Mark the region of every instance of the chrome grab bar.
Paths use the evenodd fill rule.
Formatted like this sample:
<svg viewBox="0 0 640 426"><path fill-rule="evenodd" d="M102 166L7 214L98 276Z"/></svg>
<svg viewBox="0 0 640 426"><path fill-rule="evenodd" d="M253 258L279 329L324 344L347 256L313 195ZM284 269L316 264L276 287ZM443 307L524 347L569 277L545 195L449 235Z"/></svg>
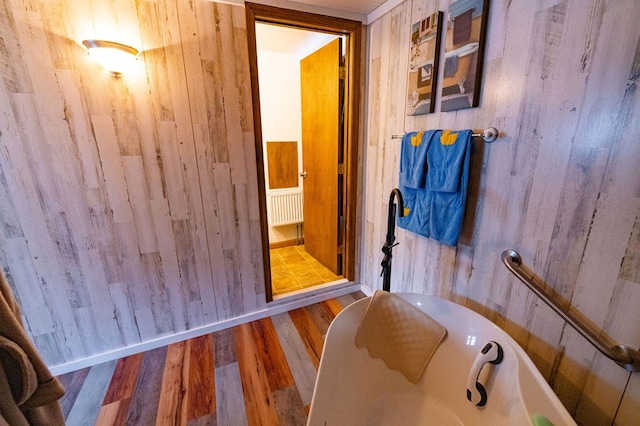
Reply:
<svg viewBox="0 0 640 426"><path fill-rule="evenodd" d="M604 355L609 358L628 371L632 372L636 372L640 371L640 351L625 345L618 344L611 346L587 325L561 305L521 270L522 260L518 252L510 249L502 252L501 258L507 269L518 278L570 325L597 349Z"/></svg>

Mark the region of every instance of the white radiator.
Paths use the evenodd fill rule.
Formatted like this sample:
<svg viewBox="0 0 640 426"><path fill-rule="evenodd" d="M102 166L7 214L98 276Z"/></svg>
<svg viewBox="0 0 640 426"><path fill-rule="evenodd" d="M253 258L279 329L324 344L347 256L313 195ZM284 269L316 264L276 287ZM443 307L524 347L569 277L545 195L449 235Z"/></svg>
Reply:
<svg viewBox="0 0 640 426"><path fill-rule="evenodd" d="M270 191L268 196L269 204L269 225L274 226L301 223L303 222L303 201L302 190L298 188Z"/></svg>

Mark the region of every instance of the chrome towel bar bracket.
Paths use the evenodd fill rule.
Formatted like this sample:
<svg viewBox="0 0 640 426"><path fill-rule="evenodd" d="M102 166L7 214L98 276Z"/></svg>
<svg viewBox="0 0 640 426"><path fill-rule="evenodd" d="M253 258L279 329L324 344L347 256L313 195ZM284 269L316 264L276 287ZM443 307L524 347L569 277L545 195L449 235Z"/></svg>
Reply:
<svg viewBox="0 0 640 426"><path fill-rule="evenodd" d="M483 138L484 142L491 143L495 141L499 136L499 131L494 127L490 127L486 129L481 133L472 133L472 137L478 137ZM402 139L403 135L392 135L392 139Z"/></svg>
<svg viewBox="0 0 640 426"><path fill-rule="evenodd" d="M595 331L585 324L565 308L556 300L549 295L537 284L521 270L522 260L518 252L510 249L502 252L501 258L505 266L530 289L572 327L604 355L609 358L628 371L632 372L636 372L640 371L640 351L626 345L616 344L610 347L609 343L602 339L599 332Z"/></svg>

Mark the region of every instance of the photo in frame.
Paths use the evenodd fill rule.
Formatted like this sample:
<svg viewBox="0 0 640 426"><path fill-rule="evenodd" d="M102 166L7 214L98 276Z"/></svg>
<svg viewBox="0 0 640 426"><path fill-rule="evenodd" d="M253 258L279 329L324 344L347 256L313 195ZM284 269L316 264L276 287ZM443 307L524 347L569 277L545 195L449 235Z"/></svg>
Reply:
<svg viewBox="0 0 640 426"><path fill-rule="evenodd" d="M443 12L438 11L412 25L411 36L408 81L407 108L407 115L418 115L434 112L436 95L440 52L441 48Z"/></svg>
<svg viewBox="0 0 640 426"><path fill-rule="evenodd" d="M442 85L441 112L452 111L479 106L481 88L487 25L489 10L489 0L458 0L451 4L447 13L445 44L445 49Z"/></svg>

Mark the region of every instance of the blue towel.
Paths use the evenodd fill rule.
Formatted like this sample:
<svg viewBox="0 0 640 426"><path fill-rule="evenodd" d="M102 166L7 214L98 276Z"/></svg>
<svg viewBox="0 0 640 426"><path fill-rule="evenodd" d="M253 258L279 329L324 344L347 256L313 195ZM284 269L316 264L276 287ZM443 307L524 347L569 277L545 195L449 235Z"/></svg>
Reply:
<svg viewBox="0 0 640 426"><path fill-rule="evenodd" d="M429 237L429 209L432 192L425 189L415 189L400 185L399 188L403 195L404 213L405 217L398 217L398 226L402 228L425 237Z"/></svg>
<svg viewBox="0 0 640 426"><path fill-rule="evenodd" d="M405 217L398 217L398 226L421 235L428 237L425 233L428 227L428 200L429 194L426 190L427 164L427 153L432 140L436 139L437 131L431 131L406 133L402 138L400 168L399 188L403 195L405 211Z"/></svg>
<svg viewBox="0 0 640 426"><path fill-rule="evenodd" d="M417 152L411 145L405 149L405 138L403 138L403 147L401 155L400 189L403 195L406 216L397 218L400 227L423 236L432 238L450 246L457 245L462 226L467 193L472 130L466 130L455 133L437 130L425 132L423 136L423 144L427 143L426 152L424 163L406 157Z"/></svg>
<svg viewBox="0 0 640 426"><path fill-rule="evenodd" d="M427 167L427 152L432 139L436 131L429 131L425 132L411 132L407 133L403 136L401 146L400 175L399 184L403 186L416 189L425 188Z"/></svg>
<svg viewBox="0 0 640 426"><path fill-rule="evenodd" d="M449 130L445 130L441 132L438 140L430 145L427 157L428 172L427 183L428 187L431 191L450 192L458 192L463 174L464 159L467 151L467 146L471 140L471 130L466 130L454 133Z"/></svg>
<svg viewBox="0 0 640 426"><path fill-rule="evenodd" d="M472 130L466 130L455 133L448 131L442 132L440 141L435 141L431 144L428 154L427 186L431 196L429 202L429 234L431 238L450 246L456 246L462 227L467 194L470 158Z"/></svg>

